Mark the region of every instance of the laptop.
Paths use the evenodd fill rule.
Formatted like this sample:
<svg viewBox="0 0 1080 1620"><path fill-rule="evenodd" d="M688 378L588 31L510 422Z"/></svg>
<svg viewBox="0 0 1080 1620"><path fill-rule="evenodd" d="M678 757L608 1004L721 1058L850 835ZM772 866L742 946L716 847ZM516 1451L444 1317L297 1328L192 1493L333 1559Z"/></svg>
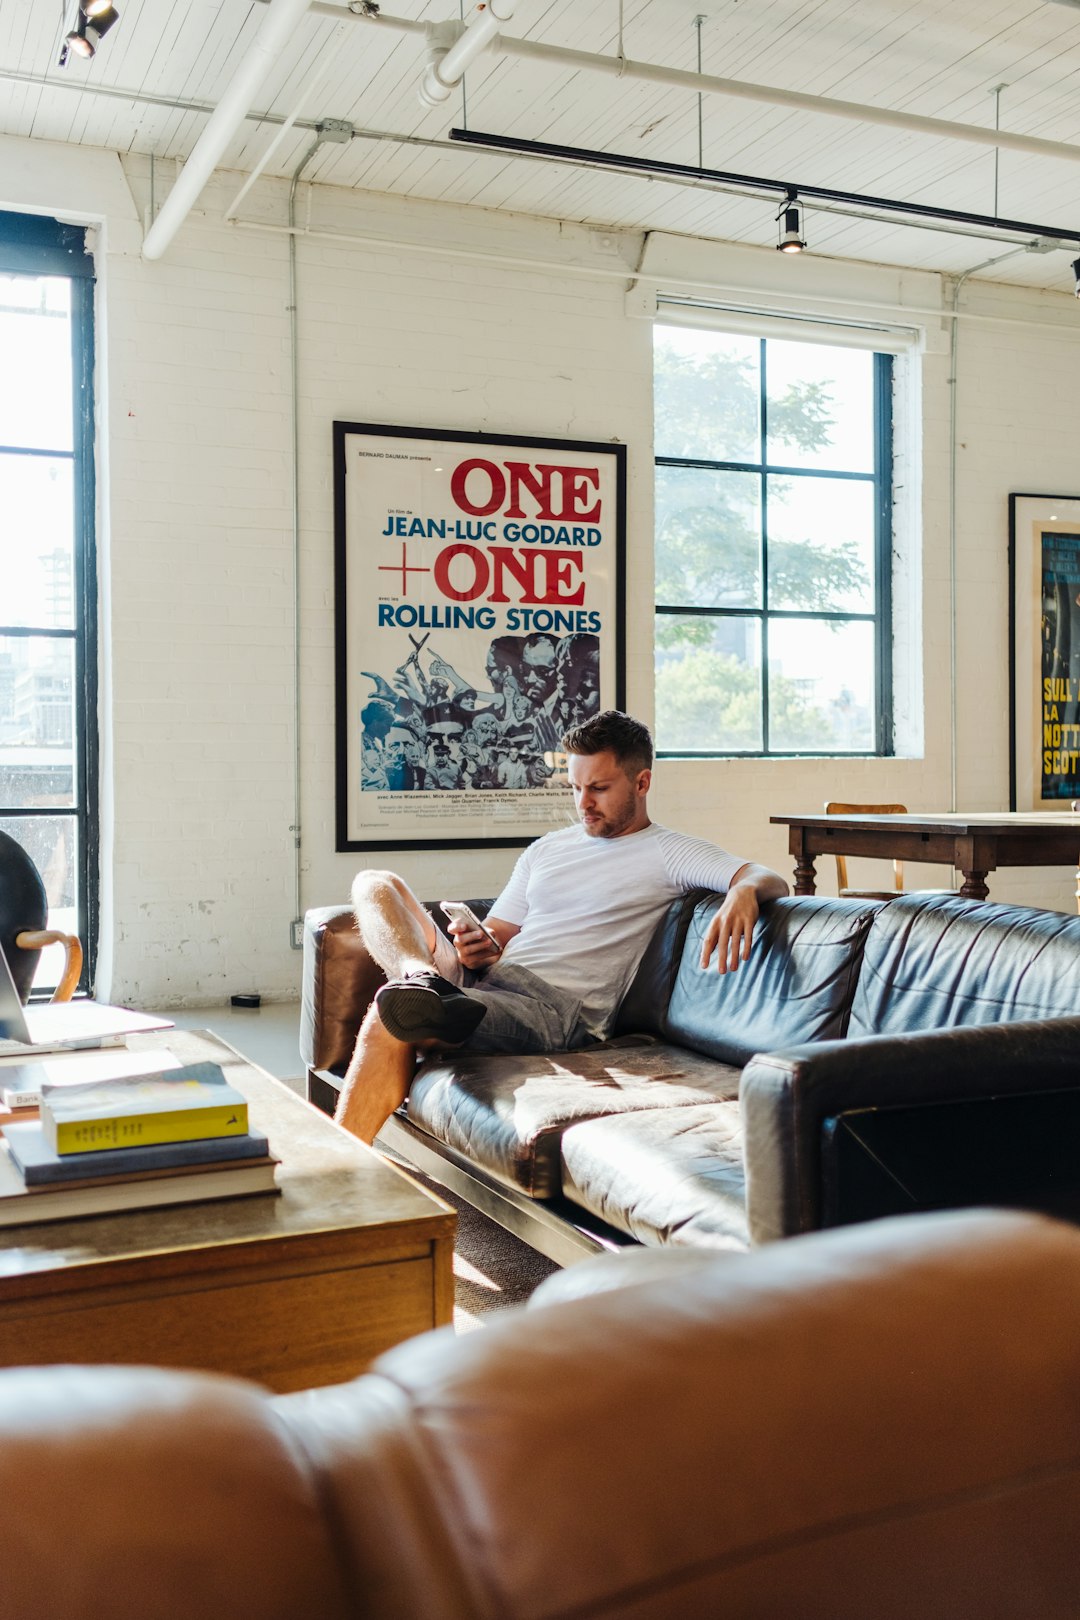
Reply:
<svg viewBox="0 0 1080 1620"><path fill-rule="evenodd" d="M123 1043L128 1034L175 1027L173 1021L162 1015L141 1013L125 1008L86 1000L22 1006L6 956L0 947L0 1057L19 1056Z"/></svg>

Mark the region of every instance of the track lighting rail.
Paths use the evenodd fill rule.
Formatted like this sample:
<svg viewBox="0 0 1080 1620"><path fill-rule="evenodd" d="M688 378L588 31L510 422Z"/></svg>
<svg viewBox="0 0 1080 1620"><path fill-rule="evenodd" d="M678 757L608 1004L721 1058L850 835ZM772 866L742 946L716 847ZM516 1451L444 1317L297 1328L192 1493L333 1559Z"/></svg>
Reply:
<svg viewBox="0 0 1080 1620"><path fill-rule="evenodd" d="M912 224L930 220L978 227L994 236L1005 233L1038 239L1040 246L1072 248L1080 242L1080 229L1069 229L854 192L632 156L552 144L454 127L449 133L451 141L480 148L598 168L609 168L656 178L696 179L743 191L748 195L774 194L780 198L816 199L855 206L877 215L897 215L901 224L908 215Z"/></svg>

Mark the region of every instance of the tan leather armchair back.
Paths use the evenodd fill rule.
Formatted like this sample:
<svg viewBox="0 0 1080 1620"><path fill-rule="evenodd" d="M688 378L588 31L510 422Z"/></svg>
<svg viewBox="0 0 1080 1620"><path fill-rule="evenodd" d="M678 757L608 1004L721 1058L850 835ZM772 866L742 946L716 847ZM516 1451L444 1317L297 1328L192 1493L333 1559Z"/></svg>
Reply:
<svg viewBox="0 0 1080 1620"><path fill-rule="evenodd" d="M1076 1620L1080 1560L1080 1231L1038 1217L967 1211L882 1222L799 1238L583 1299L515 1313L463 1339L447 1328L399 1346L354 1384L271 1399L244 1385L179 1374L113 1371L0 1373L0 1500L4 1501L3 1620L178 1620L181 1615L386 1620L663 1620Z"/></svg>

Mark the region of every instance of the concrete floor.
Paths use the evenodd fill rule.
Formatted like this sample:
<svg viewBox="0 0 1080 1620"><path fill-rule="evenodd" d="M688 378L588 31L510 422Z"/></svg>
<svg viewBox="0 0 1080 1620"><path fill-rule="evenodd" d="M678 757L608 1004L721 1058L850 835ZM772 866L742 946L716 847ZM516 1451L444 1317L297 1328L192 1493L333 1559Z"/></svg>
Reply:
<svg viewBox="0 0 1080 1620"><path fill-rule="evenodd" d="M245 1057L303 1094L305 1070L299 1052L299 1002L265 1004L258 1009L237 1009L230 1005L170 1010L166 1013L179 1028L208 1030L226 1042Z"/></svg>

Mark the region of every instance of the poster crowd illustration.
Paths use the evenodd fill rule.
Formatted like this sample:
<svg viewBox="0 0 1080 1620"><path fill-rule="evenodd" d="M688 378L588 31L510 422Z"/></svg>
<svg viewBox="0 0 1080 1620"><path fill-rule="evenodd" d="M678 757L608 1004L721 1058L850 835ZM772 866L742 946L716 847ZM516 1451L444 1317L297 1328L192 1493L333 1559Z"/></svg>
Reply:
<svg viewBox="0 0 1080 1620"><path fill-rule="evenodd" d="M338 691L338 848L519 843L565 821L568 807L560 739L568 728L618 702L620 675L623 450L616 446L443 434L335 423Z"/></svg>

